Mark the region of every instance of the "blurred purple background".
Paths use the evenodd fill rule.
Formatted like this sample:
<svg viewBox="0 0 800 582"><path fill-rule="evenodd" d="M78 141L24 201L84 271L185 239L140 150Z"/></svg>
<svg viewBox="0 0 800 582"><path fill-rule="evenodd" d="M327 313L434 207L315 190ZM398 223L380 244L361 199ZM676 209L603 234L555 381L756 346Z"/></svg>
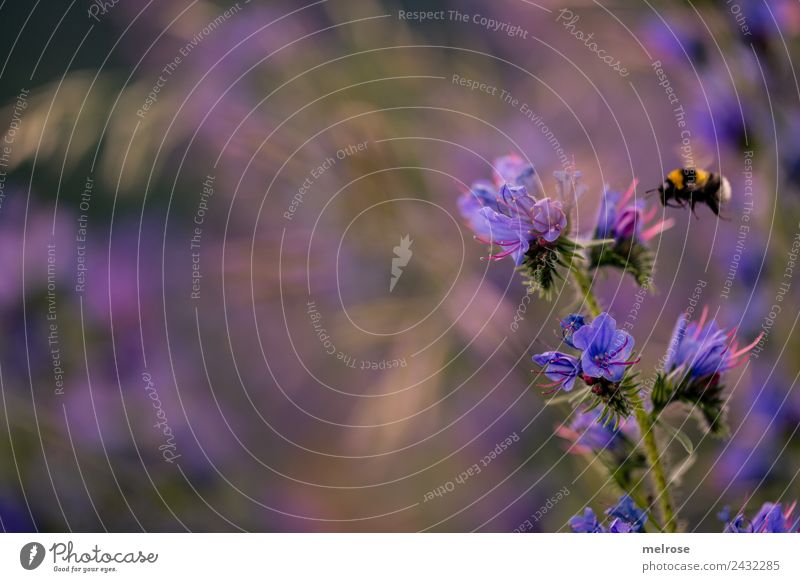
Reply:
<svg viewBox="0 0 800 582"><path fill-rule="evenodd" d="M681 3L476 1L248 2L122 1L103 12L93 4L6 2L0 9L3 48L0 169L0 396L0 530L223 531L513 531L564 487L570 492L532 524L533 531L559 531L588 502L599 506L618 496L590 457L570 454L556 431L564 411L544 405L529 355L558 344L556 319L576 303L573 289L565 284L554 303L528 300L510 261L489 264L457 212L456 199L473 181L491 176L493 158L514 151L532 162L547 191L554 189L553 172L575 163L589 188L572 215L572 229L590 236L603 184L622 190L636 177L639 197L687 158L728 176L735 194L718 222L705 207L697 215L669 209L677 225L657 240L655 291L642 295L630 279L604 272L597 283L601 302L635 335L645 373L659 363L678 314L705 305L749 343L762 329L767 335L749 364L729 379L731 440L710 439L692 422L684 428L698 444L698 458L677 487L677 504L691 531L719 531L718 509L800 497L797 296L794 271L800 233L800 96L794 64L800 55L800 5L789 0ZM391 292L392 260L406 235L412 252Z"/></svg>

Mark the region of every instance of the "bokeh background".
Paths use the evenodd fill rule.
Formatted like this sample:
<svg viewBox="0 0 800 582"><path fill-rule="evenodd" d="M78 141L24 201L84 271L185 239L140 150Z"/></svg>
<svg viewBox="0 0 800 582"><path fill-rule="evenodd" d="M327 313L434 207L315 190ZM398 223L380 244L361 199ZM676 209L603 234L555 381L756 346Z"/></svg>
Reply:
<svg viewBox="0 0 800 582"><path fill-rule="evenodd" d="M621 190L638 177L637 197L683 161L687 146L698 164L728 175L735 194L718 222L708 210L666 212L677 224L658 240L654 292L641 294L629 278L603 272L596 284L600 299L635 336L643 372L658 364L678 314L705 305L747 342L766 331L756 357L729 378L731 439L709 439L693 421L685 428L697 445L698 458L675 491L682 518L689 531L719 531L718 510L800 498L800 424L797 239L800 234L800 93L795 64L800 55L800 5L795 0L538 2L524 0L411 2L367 0L273 1L146 0L0 3L0 409L0 529L8 531L514 531L528 520L533 531L564 531L568 518L589 503L600 508L618 496L591 458L570 454L555 432L565 410L544 405L529 355L557 344L557 318L575 304L575 292L565 284L553 303L527 299L511 261L488 263L458 213L456 199L474 180L490 177L494 158L514 151L531 161L549 193L553 193L552 173L574 163L588 188L571 217L575 232L589 236L604 183ZM394 247L408 234L413 255L389 292ZM575 31L592 37L628 74L607 65ZM439 20L419 21L400 15L413 10L443 11ZM540 516L534 514L560 491L567 491ZM461 85L460 78L487 84L483 90ZM677 462L685 452L673 445L667 454Z"/></svg>

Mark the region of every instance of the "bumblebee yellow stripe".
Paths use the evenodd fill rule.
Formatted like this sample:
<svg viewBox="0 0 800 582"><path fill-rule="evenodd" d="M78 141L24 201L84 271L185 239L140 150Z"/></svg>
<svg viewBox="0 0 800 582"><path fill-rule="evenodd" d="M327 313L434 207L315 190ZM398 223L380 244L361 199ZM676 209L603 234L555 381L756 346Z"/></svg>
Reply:
<svg viewBox="0 0 800 582"><path fill-rule="evenodd" d="M672 171L667 175L667 179L671 181L675 188L679 190L683 189L684 185L684 178L682 169L677 169Z"/></svg>
<svg viewBox="0 0 800 582"><path fill-rule="evenodd" d="M709 172L699 169L695 169L695 186L700 187L704 186L707 182L710 176Z"/></svg>

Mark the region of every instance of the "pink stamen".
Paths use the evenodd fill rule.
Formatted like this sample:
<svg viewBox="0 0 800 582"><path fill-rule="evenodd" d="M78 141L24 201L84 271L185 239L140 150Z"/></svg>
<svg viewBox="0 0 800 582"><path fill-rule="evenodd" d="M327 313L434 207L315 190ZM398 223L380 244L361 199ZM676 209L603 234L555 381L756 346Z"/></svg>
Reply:
<svg viewBox="0 0 800 582"><path fill-rule="evenodd" d="M629 336L626 336L625 341L621 347L615 351L611 352L608 357L613 357L615 356L626 347L629 341Z"/></svg>
<svg viewBox="0 0 800 582"><path fill-rule="evenodd" d="M693 338L697 339L705 323L708 313L708 307L704 306L702 311L700 320L697 325Z"/></svg>
<svg viewBox="0 0 800 582"><path fill-rule="evenodd" d="M675 223L674 218L669 218L653 225L642 233L641 238L646 242L647 242L662 232L672 227Z"/></svg>
<svg viewBox="0 0 800 582"><path fill-rule="evenodd" d="M733 358L737 358L742 355L745 354L755 347L760 342L764 335L764 332L761 332L757 338L750 344L734 353L731 357Z"/></svg>
<svg viewBox="0 0 800 582"><path fill-rule="evenodd" d="M641 358L637 358L637 359L630 361L616 361L608 362L612 365L632 365L636 364L640 362Z"/></svg>
<svg viewBox="0 0 800 582"><path fill-rule="evenodd" d="M623 207L633 195L636 187L638 183L638 181L635 177L628 189L623 196L619 204L619 207Z"/></svg>
<svg viewBox="0 0 800 582"><path fill-rule="evenodd" d="M552 388L556 386L561 384L561 380L558 380L553 382L540 384L538 385L542 388Z"/></svg>
<svg viewBox="0 0 800 582"><path fill-rule="evenodd" d="M578 437L578 433L566 426L562 424L557 426L555 430L555 434L560 437L569 440L574 440Z"/></svg>
<svg viewBox="0 0 800 582"><path fill-rule="evenodd" d="M520 244L519 240L508 241L492 240L487 239L478 235L473 235L474 240L476 240L484 244L491 245L503 246L518 245Z"/></svg>
<svg viewBox="0 0 800 582"><path fill-rule="evenodd" d="M494 261L497 261L511 254L519 248L518 244L516 247L508 249L502 252L493 255L489 255L489 258Z"/></svg>
<svg viewBox="0 0 800 582"><path fill-rule="evenodd" d="M653 206L643 217L643 224L645 224L649 222L649 221L653 219L658 211L657 207Z"/></svg>

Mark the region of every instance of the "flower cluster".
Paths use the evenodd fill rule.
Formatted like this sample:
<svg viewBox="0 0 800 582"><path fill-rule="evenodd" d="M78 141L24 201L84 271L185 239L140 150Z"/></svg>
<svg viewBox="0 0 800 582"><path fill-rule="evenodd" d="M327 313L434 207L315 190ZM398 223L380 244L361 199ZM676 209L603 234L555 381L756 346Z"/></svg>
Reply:
<svg viewBox="0 0 800 582"><path fill-rule="evenodd" d="M768 502L763 504L751 522L741 512L734 518L729 520L729 513L726 508L720 516L726 523L724 533L800 533L800 518L796 517L793 522L791 517L797 503L793 503L784 511L781 504Z"/></svg>
<svg viewBox="0 0 800 582"><path fill-rule="evenodd" d="M623 495L619 500L617 504L608 509L605 513L612 519L607 527L603 526L592 509L587 507L582 514L574 516L569 520L569 524L574 533L643 533L648 517L646 511L639 509L629 496Z"/></svg>
<svg viewBox="0 0 800 582"><path fill-rule="evenodd" d="M734 332L722 329L715 320L708 321L708 310L704 307L699 322L690 322L686 314L680 316L675 326L665 359L664 372L657 376L652 395L655 412L659 412L671 402L683 402L699 412L710 432L717 435L726 433L724 385L721 380L722 374L746 361L750 352L761 340L761 334L750 345L740 348L734 337Z"/></svg>
<svg viewBox="0 0 800 582"><path fill-rule="evenodd" d="M569 521L574 532L643 532L649 515L635 504L632 498L654 500L660 514L651 517L649 526L660 531L675 532L679 524L669 489L693 463L695 448L690 437L660 416L671 403L685 404L699 414L710 433L720 435L727 431L724 419L726 399L723 374L744 362L762 337L740 349L732 332L722 328L703 311L699 321L691 322L686 314L678 318L662 368L654 373L651 390L643 389L631 367L639 361L634 352L634 339L626 330L618 329L615 319L603 309L593 291L593 271L609 266L630 274L642 288L651 289L655 253L648 247L652 239L674 225L673 219L658 218L658 207L649 209L643 199L636 199L636 180L623 194L605 189L592 236L580 243L570 239L569 210L585 189L579 182L579 172L556 172L555 198L544 196L533 166L514 154L495 160L493 181L477 181L459 200L460 210L478 240L495 248L488 258L496 261L510 255L530 286L537 288L542 296L549 297L557 279L570 275L580 293L579 301L591 314L572 313L560 321L561 347L531 356L549 382L542 384L553 397L548 404L567 403L571 406L570 420L556 427L556 435L567 441L569 452L592 456L592 462L607 472L608 481L626 493L607 512L607 523L602 523L590 507ZM784 513L779 504L765 504L751 523L741 514L726 523L726 531L797 531L798 523L789 524L793 507ZM660 451L661 444L680 443L687 456L675 463ZM652 492L642 493L642 482L650 479ZM657 437L662 430L669 434L669 440Z"/></svg>
<svg viewBox="0 0 800 582"><path fill-rule="evenodd" d="M593 268L608 266L619 268L631 274L639 285L647 285L652 275L654 258L647 244L653 238L674 225L673 218L654 220L659 209L655 206L648 211L643 200L635 200L634 195L637 182L634 180L625 194L605 189L601 203L593 238L604 243L591 248L590 265Z"/></svg>
<svg viewBox="0 0 800 582"><path fill-rule="evenodd" d="M622 382L628 368L637 361L630 358L634 345L633 337L625 331L617 328L616 322L612 316L604 312L588 324L581 315L573 314L564 319L561 323L564 340L567 345L581 352L578 357L557 351L549 351L534 355L532 359L537 364L543 367L543 373L553 382L544 386L554 391L559 390L571 391L577 379L581 379L599 399L598 403L605 403L607 414L603 415L603 420L610 418L609 414L624 417L629 416L630 408Z"/></svg>
<svg viewBox="0 0 800 582"><path fill-rule="evenodd" d="M479 241L499 248L498 252L490 253L488 258L495 261L510 255L518 267L527 275L530 285L534 285L543 296L550 296L556 279L560 277L557 268L573 262L578 245L566 236L568 220L562 201L546 197L536 198L533 192L538 192L536 176L532 166L514 154L494 160L494 183L484 180L473 183L469 192L464 192L459 200L460 212Z"/></svg>
<svg viewBox="0 0 800 582"><path fill-rule="evenodd" d="M555 381L553 385L568 391L572 389L575 379L580 376L588 385L604 379L613 382L620 382L627 368L635 362L628 361L634 346L634 339L625 331L616 328L616 320L604 311L588 325L582 316L573 314L562 320L561 325L564 332L565 341L569 346L582 351L580 359L557 351L549 351L533 356L533 361L544 368L546 376Z"/></svg>

